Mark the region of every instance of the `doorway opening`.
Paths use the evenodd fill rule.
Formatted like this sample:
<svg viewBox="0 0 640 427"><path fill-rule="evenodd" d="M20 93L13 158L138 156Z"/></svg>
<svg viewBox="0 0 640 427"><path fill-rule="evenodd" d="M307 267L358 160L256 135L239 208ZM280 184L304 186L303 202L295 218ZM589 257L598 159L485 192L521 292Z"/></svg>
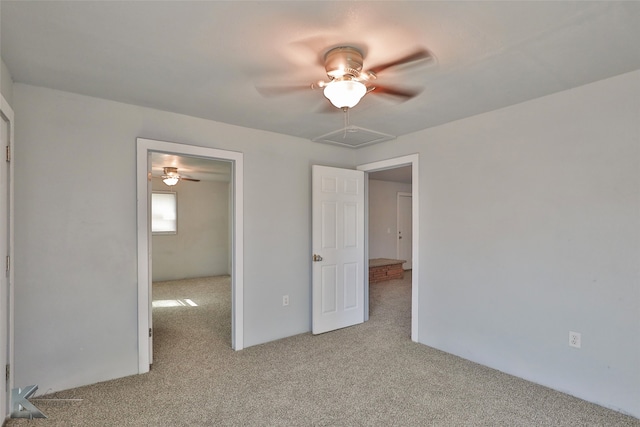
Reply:
<svg viewBox="0 0 640 427"><path fill-rule="evenodd" d="M393 176L402 172L406 174L410 172L410 179L406 176L403 180L411 186L404 188L410 191L401 191L406 195L410 195L410 225L411 246L410 250L411 264L411 337L412 341L418 342L418 322L419 312L418 295L419 261L418 253L419 249L418 241L419 231L418 221L419 215L418 166L418 154L405 156L362 165L356 169L368 172L369 178L389 176L387 171L394 170ZM365 226L365 259L366 261L382 252L375 252L383 249L379 247L371 248L372 237L368 221L371 221L370 190L369 180L366 179L367 189L365 193L367 198L365 205L367 222ZM398 229L392 231L390 226L381 228L384 236L389 228L388 239L384 239L385 235L381 240L393 241L392 248L398 258ZM365 310L365 320L368 320L369 285L368 280L368 275L365 275L366 279L365 288L365 301L367 306ZM393 211L397 214L400 200L394 199L392 206ZM409 238L404 234L403 239Z"/></svg>
<svg viewBox="0 0 640 427"><path fill-rule="evenodd" d="M137 143L138 246L138 325L139 347L139 373L147 372L153 360L152 311L151 290L153 274L152 265L152 242L150 202L152 193L153 157L167 160L167 155L183 159L193 159L193 162L215 162L219 165L223 164L229 167L229 235L228 268L231 278L231 344L233 349L238 350L243 349L243 249L242 245L243 239L242 219L243 215L243 183L242 179L243 161L242 153L188 145L138 138Z"/></svg>
<svg viewBox="0 0 640 427"><path fill-rule="evenodd" d="M153 361L165 360L175 354L171 351L179 339L183 348L194 349L194 339L209 341L209 345L231 347L231 310L230 287L231 273L230 214L231 162L164 153L151 152L152 185L151 220L151 245ZM216 325L210 329L202 328L200 337L195 336L192 324L198 317L201 325ZM192 307L200 307L196 315ZM217 310L208 310L215 306Z"/></svg>

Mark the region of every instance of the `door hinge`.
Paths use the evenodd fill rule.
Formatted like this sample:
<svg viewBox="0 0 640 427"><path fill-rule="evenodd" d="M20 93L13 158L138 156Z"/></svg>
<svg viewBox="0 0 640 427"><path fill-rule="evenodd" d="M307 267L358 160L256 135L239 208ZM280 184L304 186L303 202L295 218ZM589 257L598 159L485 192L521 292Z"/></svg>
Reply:
<svg viewBox="0 0 640 427"><path fill-rule="evenodd" d="M11 152L10 147L8 144L6 147L6 162L10 162L11 160Z"/></svg>
<svg viewBox="0 0 640 427"><path fill-rule="evenodd" d="M150 339L153 335L152 332L152 328L149 328L149 337Z"/></svg>
<svg viewBox="0 0 640 427"><path fill-rule="evenodd" d="M6 274L8 275L10 271L10 257L8 254L6 257Z"/></svg>
<svg viewBox="0 0 640 427"><path fill-rule="evenodd" d="M5 371L5 375L7 385L9 383L10 375L10 365L8 364L6 364Z"/></svg>

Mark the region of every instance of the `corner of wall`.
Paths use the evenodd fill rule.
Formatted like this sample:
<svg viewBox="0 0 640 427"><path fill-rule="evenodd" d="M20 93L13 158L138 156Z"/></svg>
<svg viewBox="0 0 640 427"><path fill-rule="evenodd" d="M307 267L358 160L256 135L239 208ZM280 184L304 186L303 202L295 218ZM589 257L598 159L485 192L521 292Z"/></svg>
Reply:
<svg viewBox="0 0 640 427"><path fill-rule="evenodd" d="M4 60L0 58L1 63L0 70L0 92L7 102L11 105L13 104L13 80L8 68L4 62Z"/></svg>

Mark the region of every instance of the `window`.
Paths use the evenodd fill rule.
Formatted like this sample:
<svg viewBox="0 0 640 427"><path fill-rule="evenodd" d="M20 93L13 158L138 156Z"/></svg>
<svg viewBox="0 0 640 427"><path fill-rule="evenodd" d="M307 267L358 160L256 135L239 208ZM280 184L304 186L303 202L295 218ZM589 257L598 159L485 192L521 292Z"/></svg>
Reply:
<svg viewBox="0 0 640 427"><path fill-rule="evenodd" d="M153 234L177 234L177 194L173 192L152 192L151 208L152 216L151 226Z"/></svg>

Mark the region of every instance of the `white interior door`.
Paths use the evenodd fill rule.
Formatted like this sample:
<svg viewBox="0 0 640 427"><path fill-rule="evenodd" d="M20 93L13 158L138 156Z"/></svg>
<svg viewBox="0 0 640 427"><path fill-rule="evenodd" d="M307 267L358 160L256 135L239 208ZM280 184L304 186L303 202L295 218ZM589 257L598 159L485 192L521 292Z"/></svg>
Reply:
<svg viewBox="0 0 640 427"><path fill-rule="evenodd" d="M312 248L313 252L312 273L312 333L319 334L364 322L364 279L365 275L364 244L364 173L360 171L334 168L314 165L312 169Z"/></svg>
<svg viewBox="0 0 640 427"><path fill-rule="evenodd" d="M406 262L402 267L406 270L412 269L412 197L411 193L398 193L397 202L398 233L397 238L397 259L406 260Z"/></svg>

